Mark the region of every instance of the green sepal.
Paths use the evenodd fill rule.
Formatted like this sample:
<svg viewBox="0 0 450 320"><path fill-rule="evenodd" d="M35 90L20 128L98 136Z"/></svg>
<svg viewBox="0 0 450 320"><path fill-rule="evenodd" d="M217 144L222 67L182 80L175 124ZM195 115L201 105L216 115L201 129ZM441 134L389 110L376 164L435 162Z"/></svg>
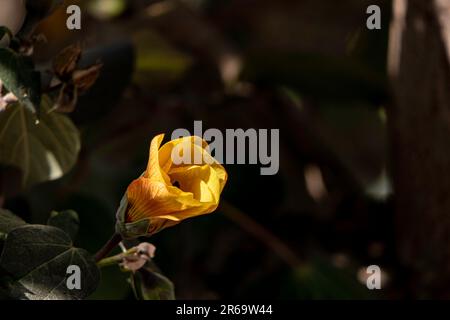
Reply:
<svg viewBox="0 0 450 320"><path fill-rule="evenodd" d="M116 224L116 232L120 234L123 239L132 239L144 236L148 236L148 231L150 226L151 220L150 218L143 219L138 221L129 223L125 222L126 220L126 214L128 207L128 200L126 194L125 194L122 199L119 207L116 214L117 221Z"/></svg>

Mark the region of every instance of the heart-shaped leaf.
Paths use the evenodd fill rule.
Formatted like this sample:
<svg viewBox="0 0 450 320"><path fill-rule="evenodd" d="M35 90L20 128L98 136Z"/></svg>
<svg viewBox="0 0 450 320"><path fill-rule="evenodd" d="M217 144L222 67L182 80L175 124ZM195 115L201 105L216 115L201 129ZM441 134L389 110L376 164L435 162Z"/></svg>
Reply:
<svg viewBox="0 0 450 320"><path fill-rule="evenodd" d="M7 273L11 280L7 286L9 295L17 299L44 300L58 300L83 299L90 295L97 287L100 275L98 269L92 256L85 250L73 247L72 242L68 235L61 230L52 226L26 225L14 229L8 233L0 261L0 269ZM69 266L74 266L80 269L79 278L80 288L72 288L67 282L72 275L69 271Z"/></svg>
<svg viewBox="0 0 450 320"><path fill-rule="evenodd" d="M34 115L28 110L17 104L8 106L5 111L0 112L0 163L20 168L22 172L22 186L28 187L34 184L59 178L70 170L76 162L80 147L79 132L68 117L54 112L50 113L50 100L44 96L42 106L42 115L38 124Z"/></svg>

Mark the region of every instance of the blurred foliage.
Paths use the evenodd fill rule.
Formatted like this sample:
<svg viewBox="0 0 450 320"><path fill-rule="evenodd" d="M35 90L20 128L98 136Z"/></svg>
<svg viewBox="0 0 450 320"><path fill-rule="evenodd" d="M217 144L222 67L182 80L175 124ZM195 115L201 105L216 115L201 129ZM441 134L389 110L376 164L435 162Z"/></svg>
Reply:
<svg viewBox="0 0 450 320"><path fill-rule="evenodd" d="M329 1L259 0L196 1L97 0L77 1L84 9L82 30L69 32L61 26L66 16L63 8L56 11L36 29L47 37L48 43L35 45L34 64L43 70L57 53L68 44L81 41L83 49L82 67L101 61L103 68L95 85L80 100L74 112L66 115L42 113L41 123L46 124L46 117L62 117L66 123L75 123L82 137L80 153L73 134L71 156L78 159L72 170L69 164L61 166L64 177L7 196L3 206L33 223L45 223L51 210L73 210L79 214L81 224L75 244L92 253L99 249L114 229L114 215L127 184L139 176L146 166L148 145L153 135L182 127L192 130L193 120L203 120L203 128L279 128L281 133L280 150L280 173L276 176L260 176L258 166L227 165L229 180L223 196L261 228L251 232L231 219L225 209L163 231L150 239L158 249L154 260L174 285L176 298L245 298L364 299L406 297L408 288L395 252L394 229L386 155L384 108L388 101L386 70L387 27L390 14L390 1L345 0L334 3ZM134 299L126 276L116 267L103 268L101 283L91 299ZM377 263L390 273L381 295L369 292L358 276L359 269ZM302 263L294 266L286 264L269 244L262 229L285 244ZM382 6L384 28L378 32L365 29L366 6L375 3ZM2 160L11 153L1 152L2 163L23 168L20 156L10 161ZM44 173L48 175L50 162L43 158ZM145 296L147 288L135 285L135 289ZM62 133L56 135L58 143L65 140ZM2 169L1 179L6 179L6 169ZM34 183L49 180L33 178ZM46 137L44 146L54 138Z"/></svg>

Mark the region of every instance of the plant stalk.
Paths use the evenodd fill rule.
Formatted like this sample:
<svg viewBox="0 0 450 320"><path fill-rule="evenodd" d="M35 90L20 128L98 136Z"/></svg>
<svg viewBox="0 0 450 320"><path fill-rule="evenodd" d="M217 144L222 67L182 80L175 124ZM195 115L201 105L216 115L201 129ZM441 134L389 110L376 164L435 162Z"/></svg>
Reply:
<svg viewBox="0 0 450 320"><path fill-rule="evenodd" d="M125 252L112 256L103 259L97 262L97 266L100 268L118 264L122 262L125 258L129 256L133 256L137 251L136 247L130 249Z"/></svg>
<svg viewBox="0 0 450 320"><path fill-rule="evenodd" d="M95 261L98 262L107 256L122 240L121 234L115 233L106 243L96 254L95 257Z"/></svg>

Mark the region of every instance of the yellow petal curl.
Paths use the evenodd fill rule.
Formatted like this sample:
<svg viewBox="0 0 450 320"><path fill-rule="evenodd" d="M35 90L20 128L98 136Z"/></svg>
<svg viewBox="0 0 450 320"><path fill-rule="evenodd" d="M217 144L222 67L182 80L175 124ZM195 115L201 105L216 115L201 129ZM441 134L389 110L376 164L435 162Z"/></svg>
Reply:
<svg viewBox="0 0 450 320"><path fill-rule="evenodd" d="M188 218L213 212L218 206L221 193L227 181L227 174L223 166L216 161L208 152L208 144L199 137L184 137L170 141L160 147L165 135L161 134L152 139L150 147L147 169L141 177L133 181L127 189L128 207L126 214L126 223L134 222L145 219L150 219L148 234L153 234L167 227L172 226ZM172 159L172 153L177 146L181 150L190 150L192 158L202 159L201 163L195 164L175 164Z"/></svg>

